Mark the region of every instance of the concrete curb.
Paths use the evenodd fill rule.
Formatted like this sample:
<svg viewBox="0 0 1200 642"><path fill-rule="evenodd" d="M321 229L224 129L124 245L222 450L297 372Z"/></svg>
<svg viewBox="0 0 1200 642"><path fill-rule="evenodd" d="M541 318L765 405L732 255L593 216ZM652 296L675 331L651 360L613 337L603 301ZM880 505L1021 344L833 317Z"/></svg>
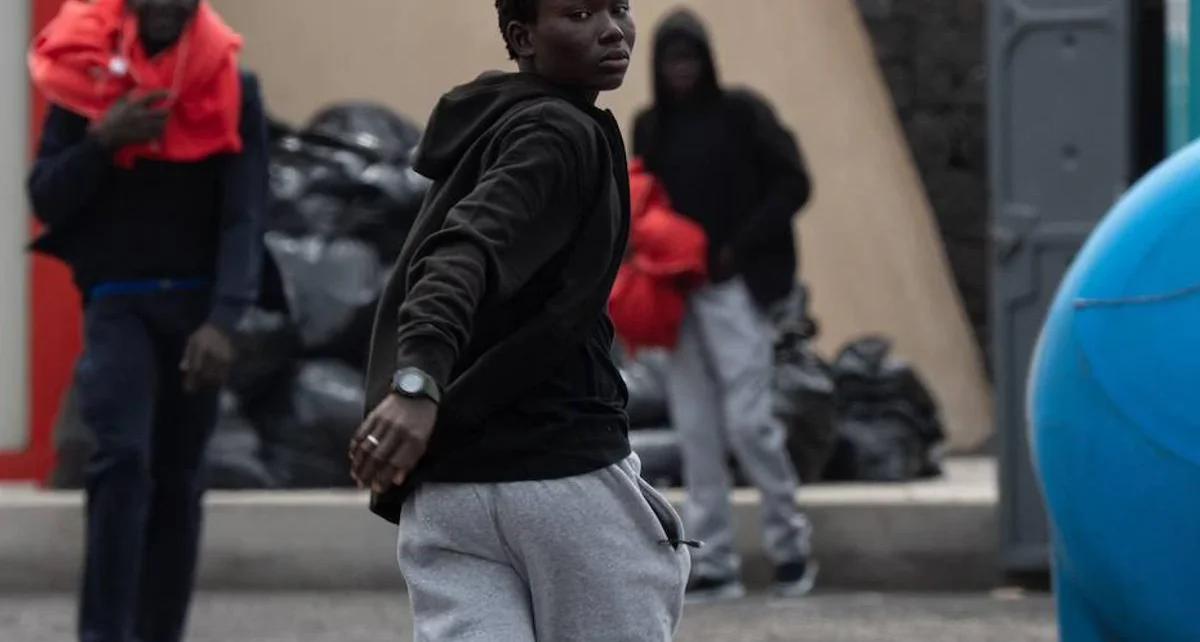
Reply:
<svg viewBox="0 0 1200 642"><path fill-rule="evenodd" d="M966 590L990 588L998 581L995 465L988 459L952 461L943 480L905 484L824 486L803 489L799 496L816 528L814 546L822 571L821 585L826 588L865 590ZM395 562L394 527L366 512L366 497L358 492L337 492L213 493L209 494L204 556L198 583L209 590L337 590L402 588ZM82 556L82 499L79 493L9 490L0 493L0 592L21 593L74 590ZM757 539L757 492L736 491L733 499L747 581L759 585L769 577L769 567ZM679 507L683 494L674 490L667 495Z"/></svg>

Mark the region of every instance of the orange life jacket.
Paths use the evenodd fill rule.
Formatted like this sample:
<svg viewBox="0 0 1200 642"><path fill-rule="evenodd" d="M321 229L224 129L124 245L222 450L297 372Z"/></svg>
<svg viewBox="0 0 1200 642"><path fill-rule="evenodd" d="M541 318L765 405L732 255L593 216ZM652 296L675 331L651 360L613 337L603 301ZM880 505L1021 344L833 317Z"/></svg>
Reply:
<svg viewBox="0 0 1200 642"><path fill-rule="evenodd" d="M700 225L674 211L660 181L646 170L642 159L635 159L630 163L631 229L626 258L619 271L609 299L609 310L618 336L625 348L632 351L644 347L675 347L685 310L687 293L707 279L707 238Z"/></svg>

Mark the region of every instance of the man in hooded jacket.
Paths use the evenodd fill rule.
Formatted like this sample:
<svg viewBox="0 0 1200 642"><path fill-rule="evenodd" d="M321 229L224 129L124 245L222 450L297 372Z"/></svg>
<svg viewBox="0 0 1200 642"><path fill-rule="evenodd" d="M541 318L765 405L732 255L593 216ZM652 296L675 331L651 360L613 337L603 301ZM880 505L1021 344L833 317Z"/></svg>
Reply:
<svg viewBox="0 0 1200 642"><path fill-rule="evenodd" d="M691 600L736 598L744 594L735 547L729 495L731 486L725 458L726 443L763 497L763 532L767 552L776 566L776 592L790 597L811 591L817 566L809 560L810 526L794 500L799 480L786 452L786 428L771 412L770 386L773 369L773 331L765 311L793 292L797 260L792 218L809 199L810 183L797 143L763 99L748 91L724 89L719 85L709 39L698 16L682 9L668 16L659 26L654 43L654 104L636 117L633 151L662 182L678 212L700 223L708 237L710 282L691 294L670 370L668 400L673 421L680 433L688 500L685 513L690 533L706 544L693 553L693 575L687 591Z"/></svg>
<svg viewBox="0 0 1200 642"><path fill-rule="evenodd" d="M636 38L629 0L496 0L499 26L519 73L488 73L443 95L429 120L414 167L434 182L383 294L373 335L368 372L368 416L349 447L355 479L373 490L372 510L399 526L399 561L413 610L416 641L487 640L518 642L573 640L668 641L679 623L689 562L679 520L668 502L642 480L628 440L627 393L611 356L613 328L605 309L631 227L628 171L620 129L611 114L594 106L599 93L621 87Z"/></svg>

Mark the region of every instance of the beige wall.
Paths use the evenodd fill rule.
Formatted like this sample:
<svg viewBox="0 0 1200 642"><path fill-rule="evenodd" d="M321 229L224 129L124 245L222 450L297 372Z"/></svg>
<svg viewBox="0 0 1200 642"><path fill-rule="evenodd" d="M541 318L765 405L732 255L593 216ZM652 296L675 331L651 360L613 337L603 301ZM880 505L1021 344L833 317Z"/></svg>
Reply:
<svg viewBox="0 0 1200 642"><path fill-rule="evenodd" d="M991 433L990 400L979 355L949 277L928 204L914 172L852 0L694 0L688 3L710 21L723 81L749 85L773 99L782 118L796 131L808 156L814 178L815 198L802 217L803 275L814 291L815 311L823 325L822 348L828 353L847 339L866 332L885 332L895 338L898 352L916 363L942 399L956 447L974 446ZM229 21L247 36L246 62L262 74L271 111L298 123L328 101L351 98L380 100L423 122L441 92L487 69L508 66L490 2L471 0L213 0ZM642 32L626 87L602 99L626 125L647 96L649 56L653 25L675 3L669 0L633 0L634 11Z"/></svg>

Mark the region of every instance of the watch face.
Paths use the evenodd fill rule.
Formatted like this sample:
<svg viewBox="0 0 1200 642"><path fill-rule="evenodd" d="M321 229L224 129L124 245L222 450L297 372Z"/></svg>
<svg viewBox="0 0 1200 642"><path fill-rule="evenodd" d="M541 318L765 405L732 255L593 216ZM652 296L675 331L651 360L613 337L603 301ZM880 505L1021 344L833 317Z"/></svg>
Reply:
<svg viewBox="0 0 1200 642"><path fill-rule="evenodd" d="M420 375L413 373L409 373L402 376L398 382L398 387L403 393L416 395L421 392L424 386L424 380Z"/></svg>

